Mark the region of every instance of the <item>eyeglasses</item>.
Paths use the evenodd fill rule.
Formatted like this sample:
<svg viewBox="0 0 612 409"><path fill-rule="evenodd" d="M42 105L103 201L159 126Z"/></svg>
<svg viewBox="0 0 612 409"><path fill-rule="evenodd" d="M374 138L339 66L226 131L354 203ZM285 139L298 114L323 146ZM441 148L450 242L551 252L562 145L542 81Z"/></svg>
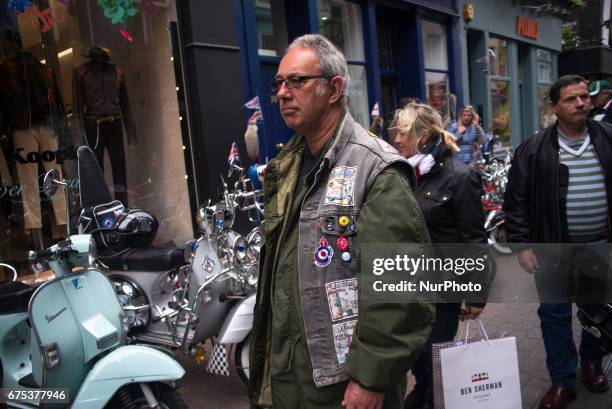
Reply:
<svg viewBox="0 0 612 409"><path fill-rule="evenodd" d="M270 89L273 93L277 93L284 83L286 89L293 89L300 88L304 82L312 79L325 78L330 78L327 76L319 75L317 76L299 76L289 77L284 79L280 78L274 79L269 82Z"/></svg>

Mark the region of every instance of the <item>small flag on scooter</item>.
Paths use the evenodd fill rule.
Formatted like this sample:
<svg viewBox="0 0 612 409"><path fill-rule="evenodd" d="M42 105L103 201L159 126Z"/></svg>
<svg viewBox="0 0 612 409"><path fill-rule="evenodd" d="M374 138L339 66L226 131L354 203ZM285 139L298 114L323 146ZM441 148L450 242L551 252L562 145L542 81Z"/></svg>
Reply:
<svg viewBox="0 0 612 409"><path fill-rule="evenodd" d="M245 102L244 106L249 109L260 110L260 104L258 96L256 96L250 100L246 103Z"/></svg>
<svg viewBox="0 0 612 409"><path fill-rule="evenodd" d="M233 141L232 145L228 158L228 163L231 167L236 166L240 166L240 160L239 151L236 143L234 142Z"/></svg>

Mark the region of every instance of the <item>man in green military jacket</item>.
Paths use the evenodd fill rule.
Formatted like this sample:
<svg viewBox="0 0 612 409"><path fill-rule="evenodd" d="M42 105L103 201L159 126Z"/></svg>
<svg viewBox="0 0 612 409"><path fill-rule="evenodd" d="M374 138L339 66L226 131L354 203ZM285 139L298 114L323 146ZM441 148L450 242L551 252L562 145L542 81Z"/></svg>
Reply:
<svg viewBox="0 0 612 409"><path fill-rule="evenodd" d="M412 190L414 180L412 169L393 147L372 136L360 125L356 123L347 109L347 85L349 78L346 60L340 51L322 35L305 35L293 41L282 60L271 86L278 98L282 115L286 123L296 134L267 168L265 176L265 244L262 251L260 277L252 336L249 394L253 407L324 409L336 408L361 409L397 408L402 406L406 374L417 358L430 333L434 314L432 306L411 300L404 303L373 303L359 298L360 288L359 248L366 243L425 243L429 241L426 225Z"/></svg>

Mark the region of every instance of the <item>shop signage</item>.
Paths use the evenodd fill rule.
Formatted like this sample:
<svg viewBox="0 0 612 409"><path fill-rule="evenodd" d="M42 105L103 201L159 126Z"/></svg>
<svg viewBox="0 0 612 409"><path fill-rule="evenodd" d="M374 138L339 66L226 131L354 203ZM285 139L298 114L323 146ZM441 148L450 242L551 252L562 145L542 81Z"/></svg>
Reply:
<svg viewBox="0 0 612 409"><path fill-rule="evenodd" d="M516 30L517 34L525 37L537 40L539 36L539 26L537 20L530 19L524 16L517 16Z"/></svg>

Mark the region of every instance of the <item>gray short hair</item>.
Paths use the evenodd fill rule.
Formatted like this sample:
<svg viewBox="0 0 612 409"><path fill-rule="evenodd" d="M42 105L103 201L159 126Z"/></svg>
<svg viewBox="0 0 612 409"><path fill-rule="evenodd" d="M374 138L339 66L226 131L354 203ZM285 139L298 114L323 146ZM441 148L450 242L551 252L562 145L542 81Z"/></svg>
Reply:
<svg viewBox="0 0 612 409"><path fill-rule="evenodd" d="M334 76L341 76L344 80L344 85L342 103L345 107L348 99L348 89L350 78L346 59L342 52L330 41L322 35L318 34L307 34L296 38L287 48L286 52L297 47L311 47L317 56L323 75L330 78ZM324 88L320 87L317 90L318 94L324 92Z"/></svg>

